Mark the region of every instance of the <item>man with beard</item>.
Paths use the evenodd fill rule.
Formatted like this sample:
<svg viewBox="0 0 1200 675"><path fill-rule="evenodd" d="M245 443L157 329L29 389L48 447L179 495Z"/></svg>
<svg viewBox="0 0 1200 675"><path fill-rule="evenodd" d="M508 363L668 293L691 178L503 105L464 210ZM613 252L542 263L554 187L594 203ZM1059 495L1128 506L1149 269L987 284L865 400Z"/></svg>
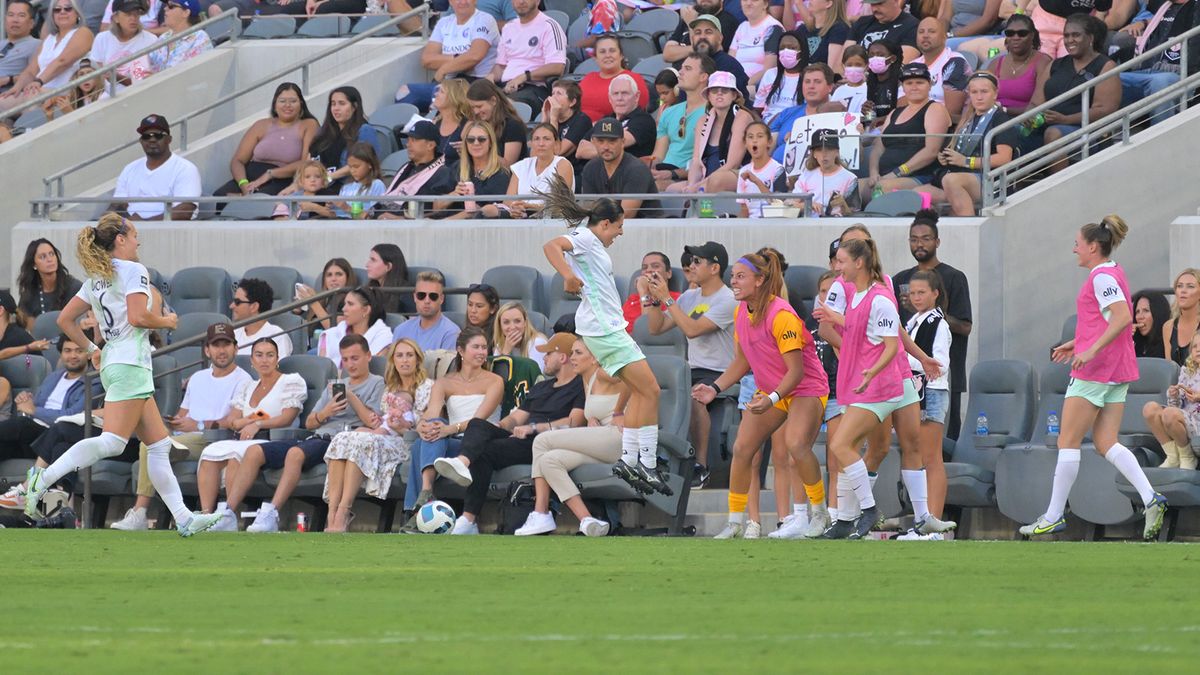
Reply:
<svg viewBox="0 0 1200 675"><path fill-rule="evenodd" d="M722 36L722 51L728 51L740 21L737 17L725 10L721 0L697 0L693 8L685 6L680 12L680 19L676 29L663 48L663 58L669 62L680 62L693 51L693 46L690 26L699 16L708 15L718 18L720 32Z"/></svg>
<svg viewBox="0 0 1200 675"><path fill-rule="evenodd" d="M915 313L908 299L907 292L909 281L917 270L934 271L940 276L946 293L947 308L945 312L945 319L950 329L952 341L950 351L950 390L951 396L949 418L946 422L946 436L957 439L961 423L960 405L961 395L966 387L965 363L968 339L972 328L972 311L967 278L961 271L939 260L936 253L940 244L937 212L926 209L918 212L910 228L909 239L910 250L918 265L895 274L893 280L900 303L899 311L902 325Z"/></svg>
<svg viewBox="0 0 1200 675"><path fill-rule="evenodd" d="M172 153L170 147L171 139L169 122L160 115L152 114L143 119L137 129L145 158L131 162L120 173L113 194L114 201L108 208L135 220L163 220L164 208L162 202L129 202L128 198L147 196L152 197L173 196L182 198L202 196L202 185L198 169L193 163ZM190 220L196 216L195 202L172 202L171 220Z"/></svg>
<svg viewBox="0 0 1200 675"><path fill-rule="evenodd" d="M578 194L642 194L658 192L654 179L646 165L624 151L624 130L620 122L612 117L606 117L597 122L591 133L591 144L595 146L598 156L588 161L582 170ZM621 204L626 219L657 215L661 207L656 200L622 199Z"/></svg>
<svg viewBox="0 0 1200 675"><path fill-rule="evenodd" d="M690 32L690 43L695 53L709 56L715 64L717 71L729 72L734 75L738 90L747 102L751 100L748 94L748 77L741 63L726 51L724 35L720 19L712 15L705 14L698 17L689 24ZM679 63L675 63L674 68L679 69L681 62L691 52L683 52ZM664 51L664 58L668 60L666 56Z"/></svg>
<svg viewBox="0 0 1200 675"><path fill-rule="evenodd" d="M843 44L847 47L857 43L867 50L873 42L883 39L903 46L903 61L907 63L918 57L919 53L916 47L916 37L918 21L913 15L903 11L904 0L863 0L871 7L871 15L858 18L852 25L850 39Z"/></svg>

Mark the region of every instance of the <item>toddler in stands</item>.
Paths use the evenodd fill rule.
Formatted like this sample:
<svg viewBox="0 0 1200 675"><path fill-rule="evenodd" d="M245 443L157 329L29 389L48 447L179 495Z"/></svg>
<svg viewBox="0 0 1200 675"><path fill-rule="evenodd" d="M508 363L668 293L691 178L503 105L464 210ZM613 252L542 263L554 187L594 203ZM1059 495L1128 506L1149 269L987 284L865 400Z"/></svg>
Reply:
<svg viewBox="0 0 1200 675"><path fill-rule="evenodd" d="M1178 384L1170 386L1167 391L1168 407L1163 410L1160 418L1170 440L1162 444L1168 458L1162 466L1168 468L1196 469L1198 461L1191 444L1194 439L1200 438L1200 333L1196 333L1189 346L1189 355L1179 374ZM1179 414L1174 410L1180 410L1182 419Z"/></svg>
<svg viewBox="0 0 1200 675"><path fill-rule="evenodd" d="M294 180L297 189L282 192L281 195L295 195L300 194L314 197L319 196L319 191L326 187L328 179L328 173L322 162L315 160L310 160L301 165L297 171ZM293 218L297 220L335 218L333 210L320 203L308 201L289 204L281 202L275 208L271 218L278 220Z"/></svg>

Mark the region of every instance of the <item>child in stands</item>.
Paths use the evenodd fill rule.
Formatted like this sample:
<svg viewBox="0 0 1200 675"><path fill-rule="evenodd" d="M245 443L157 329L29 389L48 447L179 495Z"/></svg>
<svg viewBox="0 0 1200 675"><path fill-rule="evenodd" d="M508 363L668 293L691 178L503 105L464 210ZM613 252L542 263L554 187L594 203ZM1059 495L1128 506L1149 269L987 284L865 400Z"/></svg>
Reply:
<svg viewBox="0 0 1200 675"><path fill-rule="evenodd" d="M326 187L328 180L328 172L322 163L317 160L311 160L302 164L297 171L294 179L295 189L282 192L281 195L300 195L317 197L320 191ZM334 218L333 210L320 203L311 201L303 201L291 204L282 202L276 205L271 218L278 220L285 220L293 217L298 220Z"/></svg>
<svg viewBox="0 0 1200 675"><path fill-rule="evenodd" d="M378 196L384 194L387 188L380 178L381 173L380 162L373 146L368 143L360 142L355 144L348 150L347 161L351 180L345 183L339 193L340 197ZM377 202L354 199L333 202L335 217L342 219L364 219Z"/></svg>

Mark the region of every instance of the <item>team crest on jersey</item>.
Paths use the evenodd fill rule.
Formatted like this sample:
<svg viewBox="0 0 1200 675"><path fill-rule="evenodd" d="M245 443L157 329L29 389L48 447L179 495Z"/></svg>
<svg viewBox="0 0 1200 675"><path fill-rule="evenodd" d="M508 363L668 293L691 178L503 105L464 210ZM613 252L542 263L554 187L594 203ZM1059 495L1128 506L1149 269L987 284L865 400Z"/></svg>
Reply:
<svg viewBox="0 0 1200 675"><path fill-rule="evenodd" d="M527 44L531 47L536 47L538 44L539 40L537 36L532 36Z"/></svg>

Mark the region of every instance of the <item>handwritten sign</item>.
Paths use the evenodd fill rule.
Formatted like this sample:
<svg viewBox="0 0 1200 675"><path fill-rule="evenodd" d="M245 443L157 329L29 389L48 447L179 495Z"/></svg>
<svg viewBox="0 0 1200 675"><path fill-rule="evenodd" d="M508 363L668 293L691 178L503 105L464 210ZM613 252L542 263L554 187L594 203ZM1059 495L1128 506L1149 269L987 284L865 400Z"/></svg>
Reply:
<svg viewBox="0 0 1200 675"><path fill-rule="evenodd" d="M795 121L789 134L783 162L785 172L790 176L799 175L803 170L804 159L808 150L812 134L819 129L834 129L840 137L840 154L850 170L855 170L859 167L860 151L860 140L858 136L859 115L854 113L832 112L801 117Z"/></svg>

